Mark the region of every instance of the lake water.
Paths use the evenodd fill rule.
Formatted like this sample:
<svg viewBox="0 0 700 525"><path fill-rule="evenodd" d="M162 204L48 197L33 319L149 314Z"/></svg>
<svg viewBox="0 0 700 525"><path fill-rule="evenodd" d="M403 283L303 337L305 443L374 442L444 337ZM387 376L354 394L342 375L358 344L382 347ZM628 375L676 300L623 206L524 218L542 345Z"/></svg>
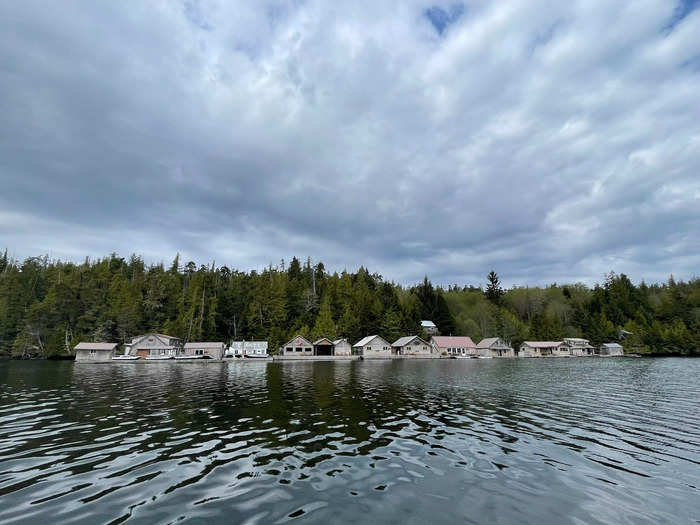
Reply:
<svg viewBox="0 0 700 525"><path fill-rule="evenodd" d="M128 363L96 365L61 362L0 362L0 523L208 523L534 523L700 523L700 359L574 359L337 362Z"/></svg>

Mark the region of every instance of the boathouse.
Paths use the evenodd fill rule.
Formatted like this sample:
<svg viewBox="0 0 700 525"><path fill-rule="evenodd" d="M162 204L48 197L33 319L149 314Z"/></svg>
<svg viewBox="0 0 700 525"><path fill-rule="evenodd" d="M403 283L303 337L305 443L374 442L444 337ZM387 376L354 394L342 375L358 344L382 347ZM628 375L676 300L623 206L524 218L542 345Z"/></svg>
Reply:
<svg viewBox="0 0 700 525"><path fill-rule="evenodd" d="M397 355L428 355L432 353L432 348L430 344L417 336L406 336L400 338L393 343L392 344L392 354Z"/></svg>
<svg viewBox="0 0 700 525"><path fill-rule="evenodd" d="M315 356L334 356L334 343L329 339L324 337L324 338L319 339L313 343L313 350Z"/></svg>
<svg viewBox="0 0 700 525"><path fill-rule="evenodd" d="M350 356L352 353L352 347L348 340L343 338L333 341L334 349L334 355L339 356Z"/></svg>
<svg viewBox="0 0 700 525"><path fill-rule="evenodd" d="M263 358L268 357L268 341L233 341L224 354L228 357L248 357Z"/></svg>
<svg viewBox="0 0 700 525"><path fill-rule="evenodd" d="M312 356L314 352L313 344L304 337L300 335L298 335L282 347L280 354L288 356Z"/></svg>
<svg viewBox="0 0 700 525"><path fill-rule="evenodd" d="M623 348L620 344L616 343L605 343L600 345L600 356L623 356L624 352Z"/></svg>
<svg viewBox="0 0 700 525"><path fill-rule="evenodd" d="M118 345L117 343L100 342L96 343L82 342L74 347L75 355L75 360L79 362L110 362L115 355L116 349Z"/></svg>
<svg viewBox="0 0 700 525"><path fill-rule="evenodd" d="M568 349L563 347L562 341L526 341L521 344L518 355L520 357L550 357L562 355L568 355Z"/></svg>
<svg viewBox="0 0 700 525"><path fill-rule="evenodd" d="M352 350L353 355L360 355L366 358L390 358L392 354L391 345L384 339L380 336L376 335L370 335L362 339L353 345Z"/></svg>
<svg viewBox="0 0 700 525"><path fill-rule="evenodd" d="M221 342L189 342L184 345L184 349L181 355L190 356L200 356L204 358L220 360L223 358L225 347L225 343Z"/></svg>
<svg viewBox="0 0 700 525"><path fill-rule="evenodd" d="M488 338L482 339L476 347L476 351L479 356L488 357L515 357L515 351L511 346L500 338L496 337Z"/></svg>
<svg viewBox="0 0 700 525"><path fill-rule="evenodd" d="M442 354L446 354L449 356L466 356L477 355L476 350L476 345L469 336L433 336L430 341L430 342L437 353Z"/></svg>
<svg viewBox="0 0 700 525"><path fill-rule="evenodd" d="M150 356L172 356L174 357L182 352L182 344L180 339L169 335L154 333L148 333L134 338L125 348L125 355L134 355L144 358Z"/></svg>

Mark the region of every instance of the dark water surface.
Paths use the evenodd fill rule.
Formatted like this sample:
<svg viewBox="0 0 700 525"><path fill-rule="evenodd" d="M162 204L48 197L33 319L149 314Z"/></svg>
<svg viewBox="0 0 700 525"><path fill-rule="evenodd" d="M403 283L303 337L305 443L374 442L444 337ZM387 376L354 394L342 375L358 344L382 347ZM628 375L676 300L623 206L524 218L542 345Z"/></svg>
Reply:
<svg viewBox="0 0 700 525"><path fill-rule="evenodd" d="M700 359L590 359L333 362L127 363L100 365L46 362L0 362L0 523L173 523L283 523L287 522L354 523L700 523Z"/></svg>

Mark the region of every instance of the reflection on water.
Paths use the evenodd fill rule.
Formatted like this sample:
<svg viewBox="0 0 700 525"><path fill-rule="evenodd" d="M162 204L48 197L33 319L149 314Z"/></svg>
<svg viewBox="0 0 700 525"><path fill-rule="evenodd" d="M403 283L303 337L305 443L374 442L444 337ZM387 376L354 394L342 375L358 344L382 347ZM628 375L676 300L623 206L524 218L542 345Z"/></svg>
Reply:
<svg viewBox="0 0 700 525"><path fill-rule="evenodd" d="M662 359L562 359L558 360L471 360L340 362L125 363L100 365L40 362L2 362L0 370L0 522L52 523L57 522L118 523L129 520L137 522L278 523L289 521L396 523L659 523L700 521L700 360Z"/></svg>

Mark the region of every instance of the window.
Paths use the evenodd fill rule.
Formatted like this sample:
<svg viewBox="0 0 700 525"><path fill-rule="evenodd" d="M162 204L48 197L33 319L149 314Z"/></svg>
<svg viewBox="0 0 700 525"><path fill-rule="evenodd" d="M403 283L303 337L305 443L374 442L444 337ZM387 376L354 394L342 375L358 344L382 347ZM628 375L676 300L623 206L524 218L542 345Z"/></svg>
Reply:
<svg viewBox="0 0 700 525"><path fill-rule="evenodd" d="M292 347L288 347L284 350L287 352L288 352L288 353L293 351L293 348Z"/></svg>
<svg viewBox="0 0 700 525"><path fill-rule="evenodd" d="M298 347L294 350L297 352L302 352L302 348Z"/></svg>
<svg viewBox="0 0 700 525"><path fill-rule="evenodd" d="M204 353L203 349L196 349L195 351L195 355L203 355Z"/></svg>
<svg viewBox="0 0 700 525"><path fill-rule="evenodd" d="M89 351L90 355L96 355L96 350L92 349Z"/></svg>

